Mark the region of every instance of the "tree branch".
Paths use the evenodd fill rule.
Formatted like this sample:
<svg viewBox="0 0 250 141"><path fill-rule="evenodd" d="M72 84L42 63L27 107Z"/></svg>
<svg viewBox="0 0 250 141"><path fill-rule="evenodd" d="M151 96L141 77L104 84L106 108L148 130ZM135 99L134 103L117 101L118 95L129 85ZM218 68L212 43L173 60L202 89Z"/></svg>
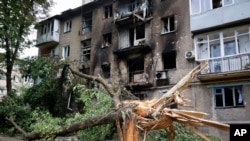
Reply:
<svg viewBox="0 0 250 141"><path fill-rule="evenodd" d="M119 98L120 92L119 88L118 91L119 92L115 92L102 77L98 76L98 77L90 75L84 74L74 70L73 69L69 67L69 68L73 74L74 74L86 79L96 81L101 84L102 84L105 89L106 89L109 94L113 99L113 100L115 103L116 107L120 107L118 105L122 104L121 103Z"/></svg>
<svg viewBox="0 0 250 141"><path fill-rule="evenodd" d="M22 133L25 139L30 140L34 140L41 139L46 137L50 137L65 136L74 133L78 132L78 131L86 129L92 127L109 124L116 123L116 121L118 121L122 119L122 115L121 111L116 111L118 112L113 112L100 116L91 118L81 122L77 122L72 124L68 126L62 127L59 131L55 131L43 133L28 133L26 132L11 119L7 118L5 119L7 120L21 133Z"/></svg>

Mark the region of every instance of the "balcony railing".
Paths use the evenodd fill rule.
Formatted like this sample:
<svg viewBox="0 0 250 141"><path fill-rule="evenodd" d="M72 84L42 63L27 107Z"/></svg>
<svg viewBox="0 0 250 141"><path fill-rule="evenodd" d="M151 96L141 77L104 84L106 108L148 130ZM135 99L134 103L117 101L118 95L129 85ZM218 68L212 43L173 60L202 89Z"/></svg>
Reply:
<svg viewBox="0 0 250 141"><path fill-rule="evenodd" d="M59 42L59 33L56 31L53 32L49 32L45 34L38 36L37 41L36 45L37 44L38 45L43 43L55 41L53 42Z"/></svg>
<svg viewBox="0 0 250 141"><path fill-rule="evenodd" d="M246 54L244 54L236 55L228 57L218 58L202 61L201 60L201 64L206 64L207 66L207 68L202 71L201 74L219 73L236 72L240 72L246 70L250 70L250 53Z"/></svg>

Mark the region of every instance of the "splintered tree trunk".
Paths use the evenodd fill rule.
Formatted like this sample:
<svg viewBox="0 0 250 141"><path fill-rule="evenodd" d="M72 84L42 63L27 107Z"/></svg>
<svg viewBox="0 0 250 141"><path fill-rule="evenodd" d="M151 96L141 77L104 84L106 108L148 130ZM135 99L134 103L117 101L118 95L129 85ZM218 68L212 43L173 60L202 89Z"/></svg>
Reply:
<svg viewBox="0 0 250 141"><path fill-rule="evenodd" d="M120 127L120 125L117 126L122 128L120 129L122 130L118 130L119 134L121 137L120 136L120 141L139 141L140 135L139 136L139 131L136 127L136 121L137 121L136 117L137 117L136 115L132 113L132 114L128 115L130 116L128 117L123 118L124 121L123 122Z"/></svg>

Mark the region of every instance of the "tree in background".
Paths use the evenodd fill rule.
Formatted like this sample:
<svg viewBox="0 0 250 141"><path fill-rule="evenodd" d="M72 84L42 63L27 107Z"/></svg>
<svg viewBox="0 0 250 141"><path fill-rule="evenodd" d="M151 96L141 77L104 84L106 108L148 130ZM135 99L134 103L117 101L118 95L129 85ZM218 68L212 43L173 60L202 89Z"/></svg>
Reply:
<svg viewBox="0 0 250 141"><path fill-rule="evenodd" d="M4 50L5 52L5 59L4 59L6 67L7 72L6 73L6 79L7 95L11 94L12 88L11 77L13 66L17 58L19 53L27 47L31 47L30 46L32 42L26 37L29 35L30 28L34 22L41 18L46 17L50 6L53 4L52 0L1 0L0 3L0 48Z"/></svg>

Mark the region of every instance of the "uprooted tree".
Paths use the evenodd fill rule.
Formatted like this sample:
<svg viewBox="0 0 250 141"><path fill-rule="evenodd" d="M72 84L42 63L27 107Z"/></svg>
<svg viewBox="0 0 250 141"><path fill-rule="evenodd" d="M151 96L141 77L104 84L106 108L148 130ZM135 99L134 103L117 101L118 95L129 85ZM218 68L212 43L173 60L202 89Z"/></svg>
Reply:
<svg viewBox="0 0 250 141"><path fill-rule="evenodd" d="M145 133L151 130L165 129L168 135L168 140L170 141L174 140L175 134L175 130L173 122L177 122L182 124L186 127L190 129L195 133L205 140L209 140L206 136L199 131L196 127L205 126L210 126L216 128L220 130L229 130L229 125L220 123L218 122L204 119L205 113L201 112L184 110L174 109L169 109L168 107L173 104L177 104L183 106L188 102L188 99L185 99L182 93L189 85L189 84L204 67L197 66L192 70L175 85L160 98L159 99L143 100L121 100L121 95L126 89L109 84L100 76L93 76L80 73L74 70L70 66L65 66L63 71L63 75L70 76L67 78L73 78L70 75L74 78L80 77L88 80L92 80L102 85L112 99L115 107L114 111L97 117L93 117L84 121L80 122L80 121L64 127L56 131L52 131L44 133L28 133L20 127L11 119L7 119L16 129L22 133L27 140L33 140L50 137L64 136L92 127L107 124L115 124L118 134L120 141L140 141L140 133ZM67 80L65 85L71 81Z"/></svg>

